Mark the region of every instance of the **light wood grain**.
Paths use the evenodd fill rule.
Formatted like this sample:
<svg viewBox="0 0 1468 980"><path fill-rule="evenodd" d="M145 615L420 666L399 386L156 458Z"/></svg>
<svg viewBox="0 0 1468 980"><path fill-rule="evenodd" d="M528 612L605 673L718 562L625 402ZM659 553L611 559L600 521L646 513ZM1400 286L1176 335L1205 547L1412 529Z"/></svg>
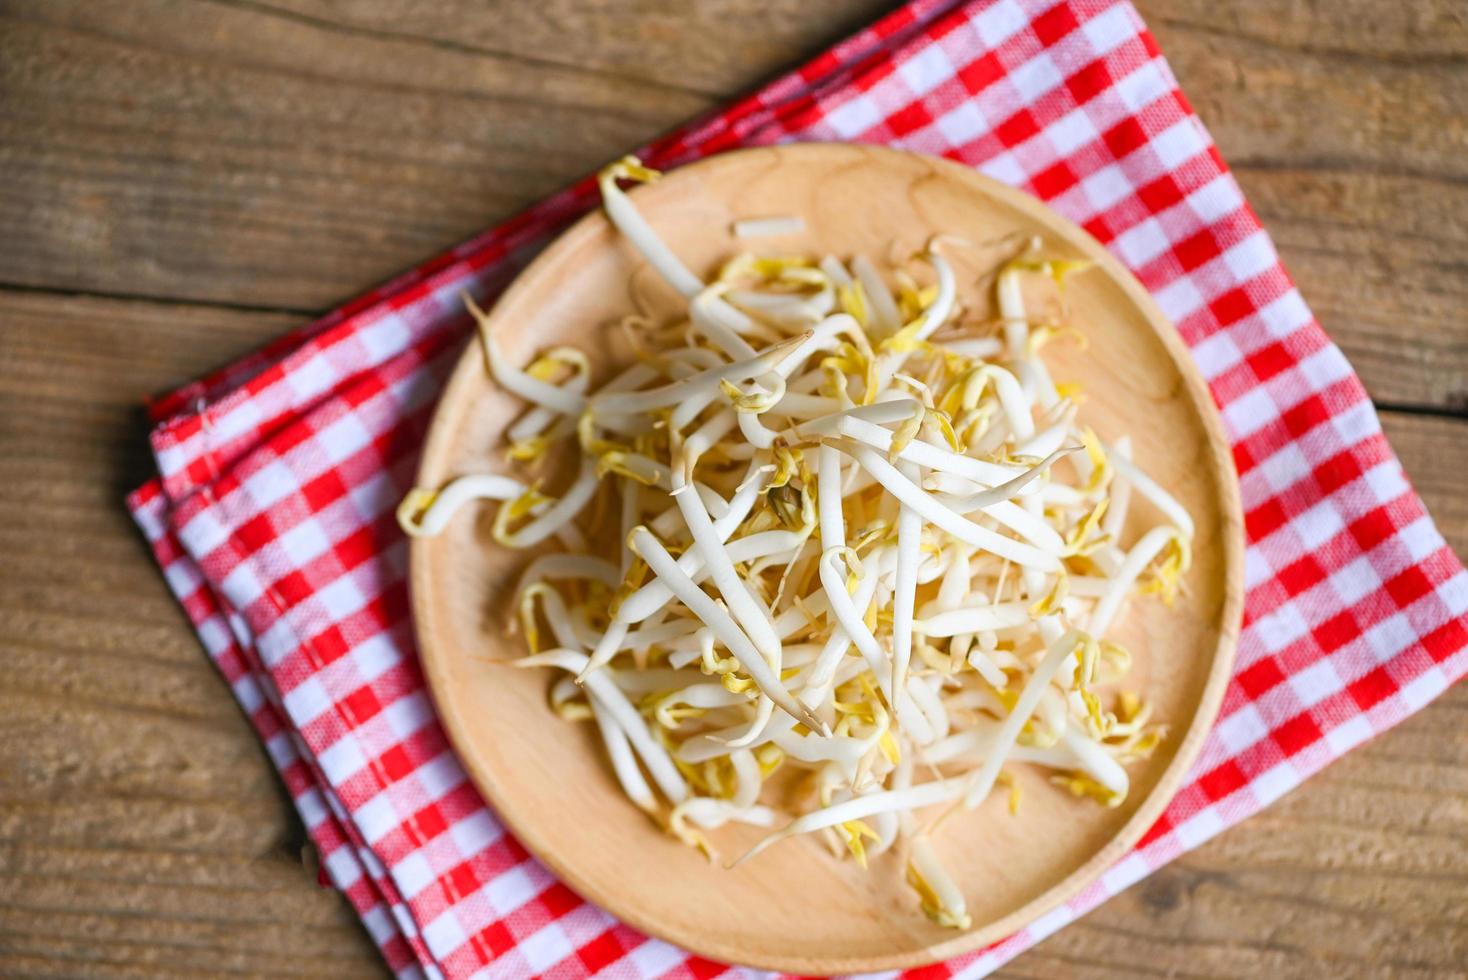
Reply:
<svg viewBox="0 0 1468 980"><path fill-rule="evenodd" d="M1008 936L1079 892L1121 857L1162 812L1202 744L1229 680L1243 596L1242 518L1231 456L1213 400L1176 333L1135 278L1084 232L1034 200L958 164L875 147L796 145L731 153L680 169L631 194L638 210L687 266L705 275L750 246L732 235L734 221L770 214L800 214L806 230L780 239L780 251L804 255L880 255L898 233L903 248L946 234L970 241L1039 239L1042 254L1094 262L1097 268L1066 287L1090 348L1045 358L1058 377L1084 376L1089 394L1083 420L1109 440L1127 432L1135 442L1138 463L1173 492L1198 526L1186 586L1175 604L1135 606L1111 637L1135 653L1133 683L1175 735L1148 761L1130 765L1131 793L1113 810L1089 806L1020 768L1025 785L1023 818L1011 820L1000 800L949 815L935 844L968 903L973 927L957 933L928 922L901 878L899 854L874 860L870 873L831 858L815 837L801 837L735 869L725 869L668 836L627 800L587 733L561 723L546 708L544 672L510 671L501 662L524 655L523 640L503 631L514 605L507 594L527 556L493 543L479 507L464 507L441 535L411 541L411 593L418 646L441 719L471 777L523 843L578 892L633 926L711 959L800 974L868 973L951 958ZM687 303L667 288L635 288L651 278L648 264L600 212L577 223L525 270L495 306L485 327L511 361L521 362L548 343L595 350L615 320L642 311L659 323L687 315ZM430 428L417 483L431 488L484 468L501 454L504 429L524 408L485 375L482 352L474 345L463 353ZM958 303L982 321L997 316L986 279L1001 257L957 259ZM750 847L762 834L726 829L714 838L732 856Z"/></svg>
<svg viewBox="0 0 1468 980"><path fill-rule="evenodd" d="M301 832L261 749L169 598L118 501L147 472L138 399L245 352L303 317L403 269L838 36L882 5L857 0L705 0L691 6L721 42L697 51L651 2L626 9L615 55L567 4L554 31L498 29L508 2L454 38L465 4L290 0L295 19L253 2L2 0L0 25L0 281L45 292L0 291L0 500L30 520L0 522L0 699L0 975L13 976L385 975L368 938L299 858ZM1464 414L1467 199L1463 189L1467 16L1459 0L1381 3L1370 0L1139 0L1139 6L1321 319L1382 402ZM1358 749L1279 803L1050 939L1002 972L1013 977L1192 975L1464 976L1468 927L1460 914L1468 867L1440 842L1466 840L1467 689L1459 687L1382 739ZM1461 419L1385 413L1388 435L1457 553L1468 554L1468 505L1459 488L1468 464L1468 427ZM163 298L159 304L71 298L70 291ZM189 300L290 313L220 311ZM171 890L199 911L162 904Z"/></svg>

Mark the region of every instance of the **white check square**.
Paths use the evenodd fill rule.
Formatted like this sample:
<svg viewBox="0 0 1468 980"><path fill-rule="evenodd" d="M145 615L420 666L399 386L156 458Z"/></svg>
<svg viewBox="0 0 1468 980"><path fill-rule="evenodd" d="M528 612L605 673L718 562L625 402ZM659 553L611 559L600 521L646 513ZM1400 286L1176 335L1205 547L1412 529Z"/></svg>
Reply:
<svg viewBox="0 0 1468 980"><path fill-rule="evenodd" d="M1013 35L1028 26L1029 18L1024 10L1012 0L1001 0L972 18L972 25L988 48L996 48Z"/></svg>
<svg viewBox="0 0 1468 980"><path fill-rule="evenodd" d="M826 117L825 122L838 136L850 139L868 131L883 120L883 115L871 99L865 96L858 96L829 112Z"/></svg>
<svg viewBox="0 0 1468 980"><path fill-rule="evenodd" d="M276 545L285 555L292 567L299 568L312 562L330 549L332 543L328 538L317 521L306 520L285 532L276 541Z"/></svg>
<svg viewBox="0 0 1468 980"><path fill-rule="evenodd" d="M1080 184L1088 201L1096 212L1104 212L1133 193L1134 189L1123 169L1115 164L1109 164L1082 179Z"/></svg>
<svg viewBox="0 0 1468 980"><path fill-rule="evenodd" d="M1302 543L1307 550L1314 551L1337 536L1345 528L1338 509L1333 501L1327 499L1293 518L1291 522Z"/></svg>
<svg viewBox="0 0 1468 980"><path fill-rule="evenodd" d="M380 792L365 803L357 807L352 816L364 840L369 847L376 844L390 834L400 829L401 822L388 792Z"/></svg>
<svg viewBox="0 0 1468 980"><path fill-rule="evenodd" d="M1103 875L1102 882L1107 891L1113 894L1119 893L1147 876L1152 869L1142 856L1134 851L1130 853L1119 861Z"/></svg>
<svg viewBox="0 0 1468 980"><path fill-rule="evenodd" d="M253 563L246 561L235 566L220 582L220 591L235 608L245 609L256 603L267 591L255 571Z"/></svg>
<svg viewBox="0 0 1468 980"><path fill-rule="evenodd" d="M1383 501L1392 501L1407 493L1410 489L1400 465L1395 459L1390 459L1367 471L1362 477L1376 499ZM1363 408L1369 410L1369 404L1363 403Z"/></svg>
<svg viewBox="0 0 1468 980"><path fill-rule="evenodd" d="M504 834L503 829L487 810L481 809L456 821L448 827L448 832L458 852L467 857L476 855L502 838Z"/></svg>
<svg viewBox="0 0 1468 980"><path fill-rule="evenodd" d="M1309 476L1313 471L1310 462L1296 443L1290 443L1260 463L1256 471L1263 477L1270 488L1276 492L1283 491Z"/></svg>
<svg viewBox="0 0 1468 980"><path fill-rule="evenodd" d="M338 383L340 373L325 356L318 354L308 359L304 364L295 365L287 377L287 382L299 401L305 403L315 399Z"/></svg>
<svg viewBox="0 0 1468 980"><path fill-rule="evenodd" d="M1129 265L1135 269L1145 266L1168 250L1171 243L1161 224L1154 218L1149 217L1126 231L1116 239L1115 246Z"/></svg>
<svg viewBox="0 0 1468 980"><path fill-rule="evenodd" d="M1260 230L1227 249L1222 255L1222 260L1237 281L1245 282L1278 265L1278 257L1266 233Z"/></svg>
<svg viewBox="0 0 1468 980"><path fill-rule="evenodd" d="M1333 345L1327 345L1301 360L1297 369L1314 390L1322 390L1350 375L1351 369L1343 354Z"/></svg>
<svg viewBox="0 0 1468 980"><path fill-rule="evenodd" d="M410 342L410 333L406 325L395 312L384 316L370 327L359 332L358 339L371 362L379 363L399 353Z"/></svg>
<svg viewBox="0 0 1468 980"><path fill-rule="evenodd" d="M1265 651L1271 654L1277 654L1290 646L1308 633L1309 626L1296 603L1285 603L1256 620L1252 630Z"/></svg>
<svg viewBox="0 0 1468 980"><path fill-rule="evenodd" d="M1289 677L1287 682L1299 700L1301 708L1310 708L1344 689L1344 683L1330 658L1325 658L1314 663Z"/></svg>
<svg viewBox="0 0 1468 980"><path fill-rule="evenodd" d="M1354 715L1323 735L1328 746L1337 754L1343 754L1371 738L1375 733L1371 724L1365 715Z"/></svg>
<svg viewBox="0 0 1468 980"><path fill-rule="evenodd" d="M1246 704L1218 722L1212 736L1220 741L1230 756L1236 755L1268 736L1268 728L1256 708L1251 704Z"/></svg>
<svg viewBox="0 0 1468 980"><path fill-rule="evenodd" d="M355 575L349 572L339 576L315 592L314 600L324 614L334 622L339 622L361 609L370 597L365 594Z"/></svg>
<svg viewBox="0 0 1468 980"><path fill-rule="evenodd" d="M954 77L954 68L941 47L936 44L923 49L899 65L897 72L915 96L922 96Z"/></svg>
<svg viewBox="0 0 1468 980"><path fill-rule="evenodd" d="M1166 315L1174 321L1181 321L1194 313L1204 305L1205 299L1191 277L1181 276L1155 293L1155 299Z"/></svg>
<svg viewBox="0 0 1468 980"><path fill-rule="evenodd" d="M1408 560L1414 564L1419 563L1442 548L1446 544L1429 516L1424 515L1401 529L1396 538L1406 550Z"/></svg>
<svg viewBox="0 0 1468 980"><path fill-rule="evenodd" d="M1441 670L1433 669L1428 671L1406 684L1398 691L1397 696L1407 712L1413 712L1424 706L1444 691L1448 685Z"/></svg>
<svg viewBox="0 0 1468 980"><path fill-rule="evenodd" d="M1285 760L1265 772L1254 777L1250 783L1250 788L1261 807L1269 805L1297 786L1302 782L1291 761Z"/></svg>
<svg viewBox="0 0 1468 980"><path fill-rule="evenodd" d="M963 146L989 130L988 122L978 108L970 101L965 101L955 108L939 117L935 122L935 126L947 141L955 146Z"/></svg>
<svg viewBox="0 0 1468 980"><path fill-rule="evenodd" d="M1206 146L1196 125L1191 117L1185 117L1151 139L1148 143L1165 170L1171 171L1205 150Z"/></svg>
<svg viewBox="0 0 1468 980"><path fill-rule="evenodd" d="M308 676L284 696L285 708L298 729L332 710L332 697L317 676Z"/></svg>
<svg viewBox="0 0 1468 980"><path fill-rule="evenodd" d="M988 161L980 166L980 171L993 178L1011 186L1018 186L1023 184L1029 179L1025 170L1013 153L1007 151L997 154Z"/></svg>
<svg viewBox="0 0 1468 980"><path fill-rule="evenodd" d="M362 867L349 848L343 845L324 857L323 865L334 885L340 890L347 890L362 877Z"/></svg>
<svg viewBox="0 0 1468 980"><path fill-rule="evenodd" d="M341 785L361 771L366 765L366 759L356 738L349 734L340 738L318 756L318 764L331 785ZM318 716L312 715L307 720ZM290 696L286 698L289 705ZM303 685L296 691L302 690Z"/></svg>
<svg viewBox="0 0 1468 980"><path fill-rule="evenodd" d="M410 695L398 698L384 708L382 714L388 729L395 737L396 742L405 740L435 719L425 691L419 691Z"/></svg>
<svg viewBox="0 0 1468 980"><path fill-rule="evenodd" d="M518 944L517 949L537 975L543 974L549 968L575 951L558 922L550 922Z"/></svg>
<svg viewBox="0 0 1468 980"><path fill-rule="evenodd" d="M1024 103L1033 102L1062 83L1064 77L1048 53L1041 53L1013 70L1009 77L1010 82L1017 90Z"/></svg>
<svg viewBox="0 0 1468 980"><path fill-rule="evenodd" d="M497 914L503 917L518 908L537 894L539 890L530 875L530 865L526 862L507 869L493 878L483 886L483 893Z"/></svg>
<svg viewBox="0 0 1468 980"><path fill-rule="evenodd" d="M1092 55L1096 57L1106 54L1137 37L1137 27L1134 23L1128 5L1122 4L1113 7L1085 22L1080 29L1089 43Z"/></svg>
<svg viewBox="0 0 1468 980"><path fill-rule="evenodd" d="M311 452L323 452L332 464L338 464L357 454L371 443L373 437L356 414L350 413L344 415L330 424L313 439L309 445Z"/></svg>
<svg viewBox="0 0 1468 980"><path fill-rule="evenodd" d="M1232 214L1243 206L1244 202L1240 189L1231 176L1224 174L1190 193L1186 199L1186 203L1205 224L1213 224Z"/></svg>
<svg viewBox="0 0 1468 980"><path fill-rule="evenodd" d="M1381 581L1369 558L1361 556L1334 572L1329 578L1330 585L1346 607L1351 607L1381 587Z"/></svg>
<svg viewBox="0 0 1468 980"><path fill-rule="evenodd" d="M422 851L414 851L409 853L394 866L394 878L405 901L411 901L421 892L435 881L437 876Z"/></svg>
<svg viewBox="0 0 1468 980"><path fill-rule="evenodd" d="M468 938L457 918L455 908L451 905L426 925L422 931L422 938L436 958L445 958L461 946Z"/></svg>
<svg viewBox="0 0 1468 980"><path fill-rule="evenodd" d="M1185 849L1191 849L1200 845L1225 828L1216 808L1211 807L1201 811L1191 818L1178 825L1174 831L1179 841Z"/></svg>
<svg viewBox="0 0 1468 980"><path fill-rule="evenodd" d="M465 782L466 777L453 752L446 752L415 768L414 774L430 799L438 800Z"/></svg>
<svg viewBox="0 0 1468 980"><path fill-rule="evenodd" d="M1418 635L1407 615L1396 613L1374 624L1363 633L1362 637L1374 663L1383 663L1398 655L1403 650L1417 643Z"/></svg>
<svg viewBox="0 0 1468 980"><path fill-rule="evenodd" d="M1243 358L1243 354L1227 330L1219 330L1193 345L1193 355L1205 377L1210 379L1217 378L1237 365Z"/></svg>
<svg viewBox="0 0 1468 980"><path fill-rule="evenodd" d="M1116 82L1115 93L1132 114L1137 114L1143 109L1173 91L1173 86L1160 68L1158 62L1151 61Z"/></svg>
<svg viewBox="0 0 1468 980"><path fill-rule="evenodd" d="M1255 388L1240 396L1224 407L1222 414L1225 422L1235 439L1244 438L1279 416L1273 399L1268 391L1262 388ZM1292 453L1301 460L1300 473L1308 473L1309 469L1296 447L1292 444L1281 453ZM1276 489L1285 486L1272 478L1269 485Z"/></svg>
<svg viewBox="0 0 1468 980"><path fill-rule="evenodd" d="M1270 336L1277 338L1289 336L1312 321L1313 317L1298 291L1291 289L1259 309L1256 315L1265 326Z"/></svg>
<svg viewBox="0 0 1468 980"><path fill-rule="evenodd" d="M1060 158L1068 157L1076 150L1097 140L1099 135L1084 109L1077 108L1043 130Z"/></svg>

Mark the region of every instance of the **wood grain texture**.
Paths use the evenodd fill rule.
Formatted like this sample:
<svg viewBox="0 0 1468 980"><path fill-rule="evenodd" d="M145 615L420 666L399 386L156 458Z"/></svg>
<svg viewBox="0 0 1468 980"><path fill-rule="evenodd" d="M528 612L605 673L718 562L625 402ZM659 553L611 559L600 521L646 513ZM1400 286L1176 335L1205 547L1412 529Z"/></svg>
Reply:
<svg viewBox="0 0 1468 980"><path fill-rule="evenodd" d="M143 0L105 7L79 0L8 0L1 6L0 221L29 232L0 242L0 282L301 310L320 310L517 210L626 149L788 66L875 15L885 5L874 0L700 0L640 0L612 7L568 0L528 4L517 0L335 3L330 0ZM1468 408L1468 328L1458 314L1468 299L1462 255L1468 234L1468 24L1453 0L1409 4L1156 1L1140 4L1191 96L1324 321L1385 403ZM1412 346L1392 342L1402 328L1420 339Z"/></svg>
<svg viewBox="0 0 1468 980"><path fill-rule="evenodd" d="M107 6L71 0L0 0L0 284L0 339L0 498L10 519L0 532L0 974L7 976L382 976L384 968L350 912L301 861L302 834L263 752L173 604L119 502L148 469L139 399L248 350L290 325L464 237L631 146L815 51L886 5L872 0L700 0L685 23L672 0L606 5L296 0L144 0ZM1416 410L1383 415L1388 434L1451 544L1468 555L1468 505L1459 488L1468 463L1468 268L1461 258L1468 235L1468 11L1456 0L1385 4L1364 0L1140 0L1139 6L1316 311L1380 402ZM1358 750L1282 801L1048 940L1004 971L1014 977L1465 975L1468 812L1468 689L1459 687L1385 737Z"/></svg>
<svg viewBox="0 0 1468 980"><path fill-rule="evenodd" d="M0 292L0 509L19 518L0 523L0 648L5 667L0 686L0 975L166 976L187 974L334 975L338 968L376 970L376 956L348 907L303 867L303 832L258 741L169 596L120 502L124 490L146 476L142 397L210 367L288 327L288 315Z"/></svg>

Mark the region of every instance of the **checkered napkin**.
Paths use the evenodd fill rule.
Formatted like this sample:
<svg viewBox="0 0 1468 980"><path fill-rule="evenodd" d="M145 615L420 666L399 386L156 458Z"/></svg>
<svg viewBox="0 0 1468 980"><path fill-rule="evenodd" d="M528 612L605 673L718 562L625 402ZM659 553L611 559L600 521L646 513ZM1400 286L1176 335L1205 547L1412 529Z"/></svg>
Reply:
<svg viewBox="0 0 1468 980"><path fill-rule="evenodd" d="M1468 576L1437 532L1385 441L1363 387L1313 318L1132 6L1119 0L918 0L750 97L645 149L647 161L663 168L731 147L803 139L877 142L952 157L1036 195L1090 231L1135 272L1180 329L1222 410L1242 485L1247 530L1246 605L1237 669L1218 722L1186 786L1134 851L1070 903L988 950L923 971L923 976L981 976L1173 858L1270 803L1339 755L1411 714L1468 671ZM152 442L160 474L128 501L173 589L269 750L322 857L323 877L345 894L399 976L709 976L728 970L636 933L571 893L509 836L467 780L434 716L414 650L405 578L406 548L392 511L409 486L435 397L470 332L456 297L466 287L491 296L556 231L596 203L588 180L223 371L157 401Z"/></svg>

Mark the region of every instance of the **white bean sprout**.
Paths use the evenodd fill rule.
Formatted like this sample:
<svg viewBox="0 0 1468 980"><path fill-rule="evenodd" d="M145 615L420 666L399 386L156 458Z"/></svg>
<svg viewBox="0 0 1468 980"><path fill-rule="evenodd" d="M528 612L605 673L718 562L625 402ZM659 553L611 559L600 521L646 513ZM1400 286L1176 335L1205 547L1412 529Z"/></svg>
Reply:
<svg viewBox="0 0 1468 980"><path fill-rule="evenodd" d="M922 911L943 927L970 927L963 887L943 865L943 826L919 815L926 807L978 807L1005 786L1010 813L1019 805L1017 771L1037 767L1062 791L1116 807L1130 789L1126 765L1150 754L1164 734L1140 695L1123 687L1132 656L1112 638L1130 596L1151 591L1170 603L1189 564L1193 522L1180 502L1144 471L1146 449L1118 433L1108 445L1083 424L1076 384L1056 384L1038 352L1064 325L1026 306L1047 293L1068 317L1060 286L1082 264L1041 258L1037 242L996 270L989 327L973 327L962 295L981 279L939 252L955 240L937 237L915 259L884 270L865 257L737 255L703 280L666 245L617 183L658 177L631 157L604 170L600 182L608 218L686 304L663 323L629 318L641 361L617 373L570 347L545 350L523 369L509 362L487 316L470 301L491 378L527 406L506 437L517 476L480 472L407 494L397 516L411 536L440 534L471 502L494 501L493 537L501 547L539 550L520 576L515 624L528 651L515 665L559 670L548 702L563 719L593 723L624 794L670 833L714 857L713 831L732 822L774 829L740 861L797 834L820 833L861 864L886 852L899 856ZM797 216L739 221L736 236L788 235L806 227Z"/></svg>

